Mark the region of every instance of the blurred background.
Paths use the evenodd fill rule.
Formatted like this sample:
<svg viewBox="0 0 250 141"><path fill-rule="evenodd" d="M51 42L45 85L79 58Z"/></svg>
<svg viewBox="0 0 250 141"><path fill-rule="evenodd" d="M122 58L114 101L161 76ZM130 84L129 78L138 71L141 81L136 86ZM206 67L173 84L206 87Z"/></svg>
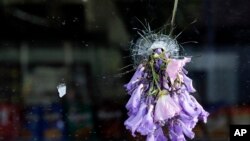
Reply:
<svg viewBox="0 0 250 141"><path fill-rule="evenodd" d="M139 37L135 28L144 29L140 21L149 23L152 30L160 29L170 22L173 0L0 0L0 141L100 141L143 140L143 137L133 138L124 127L123 122L127 118L125 105L129 97L123 89L123 84L127 83L133 74L132 67L122 70L120 69L133 63L129 55L130 42ZM187 65L187 69L197 91L194 95L210 114L207 124L198 123L195 129L196 135L195 140L215 141L220 140L229 140L229 124L250 124L250 97L249 93L250 87L250 39L250 26L249 9L250 1L244 0L188 0L180 0L177 13L175 34L182 32L178 39L179 43L183 45L186 54L193 56L192 62ZM67 93L64 97L59 98L56 86L61 83L67 83Z"/></svg>

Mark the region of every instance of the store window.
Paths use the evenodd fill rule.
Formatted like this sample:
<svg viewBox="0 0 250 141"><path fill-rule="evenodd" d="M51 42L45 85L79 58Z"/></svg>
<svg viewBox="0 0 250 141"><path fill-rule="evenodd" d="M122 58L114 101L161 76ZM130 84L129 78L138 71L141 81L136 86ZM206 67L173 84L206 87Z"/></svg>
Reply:
<svg viewBox="0 0 250 141"><path fill-rule="evenodd" d="M168 31L171 19L174 0L61 0L1 0L0 5L0 133L0 141L72 141L135 140L145 140L145 136L138 135L134 138L124 125L124 121L128 118L125 106L129 98L123 86L129 81L135 71L131 54L131 45L141 36L137 33L144 31L149 27L153 31ZM249 84L250 80L249 69L249 50L250 23L248 1L241 1L227 0L223 1L197 0L189 1L179 0L173 34L178 35L177 41L182 47L183 55L192 56L192 61L185 66L189 73L189 77L193 79L193 84L198 92L192 94L210 114L207 123L198 122L194 129L195 135L194 140L228 140L230 124L250 124L250 107ZM66 86L66 94L60 98L57 87L60 83Z"/></svg>

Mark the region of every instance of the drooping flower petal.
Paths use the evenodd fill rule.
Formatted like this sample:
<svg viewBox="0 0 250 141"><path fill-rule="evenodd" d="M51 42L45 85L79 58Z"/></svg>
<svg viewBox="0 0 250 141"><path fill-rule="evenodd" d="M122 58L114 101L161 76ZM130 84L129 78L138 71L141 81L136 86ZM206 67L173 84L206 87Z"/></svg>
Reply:
<svg viewBox="0 0 250 141"><path fill-rule="evenodd" d="M162 83L163 87L164 88L169 91L170 91L170 89L169 82L165 76L164 75Z"/></svg>
<svg viewBox="0 0 250 141"><path fill-rule="evenodd" d="M126 127L126 128L130 130L133 136L135 136L135 132L141 123L143 119L144 115L145 117L147 105L145 103L141 103L139 110L136 115L132 114L134 115L130 115L130 117L126 120L124 124Z"/></svg>
<svg viewBox="0 0 250 141"><path fill-rule="evenodd" d="M197 108L201 110L199 111L201 111L199 115L199 119L201 119L205 124L207 122L207 118L209 115L210 114L206 111L204 109L192 95L190 96L192 101L195 103Z"/></svg>
<svg viewBox="0 0 250 141"><path fill-rule="evenodd" d="M179 117L180 120L189 128L193 129L197 123L198 121L198 117L193 117L189 115L188 116L185 112L181 111L183 112L180 112Z"/></svg>
<svg viewBox="0 0 250 141"><path fill-rule="evenodd" d="M174 81L177 77L177 75L180 69L181 65L181 61L180 60L172 59L170 59L172 60L168 63L166 71L170 79L172 85L174 82Z"/></svg>
<svg viewBox="0 0 250 141"><path fill-rule="evenodd" d="M153 133L156 128L156 126L153 120L153 110L154 106L152 105L150 105L148 109L147 113L144 117L140 125L137 130L140 134L141 132L141 135L147 135Z"/></svg>
<svg viewBox="0 0 250 141"><path fill-rule="evenodd" d="M169 137L171 141L186 141L184 134L183 135L182 130L180 126L174 124L177 124L175 123L170 123L169 128L168 126L169 130Z"/></svg>
<svg viewBox="0 0 250 141"><path fill-rule="evenodd" d="M193 117L197 117L200 113L201 111L202 110L198 108L195 102L191 99L191 95L186 91L183 93L179 94L179 101L181 106L183 110L184 111L189 115Z"/></svg>
<svg viewBox="0 0 250 141"><path fill-rule="evenodd" d="M188 92L192 92L190 93L196 92L196 91L193 86L192 81L192 79L191 79L184 74L183 75L183 80Z"/></svg>
<svg viewBox="0 0 250 141"><path fill-rule="evenodd" d="M160 127L156 129L154 133L154 135L155 141L167 141L167 138L165 136L161 127Z"/></svg>
<svg viewBox="0 0 250 141"><path fill-rule="evenodd" d="M156 141L153 133L152 134L148 134L146 140L147 141Z"/></svg>
<svg viewBox="0 0 250 141"><path fill-rule="evenodd" d="M208 115L210 114L204 110L202 106L198 103L196 99L186 91L183 93L179 94L179 101L183 111L194 119L198 118L204 120L202 121L206 123Z"/></svg>
<svg viewBox="0 0 250 141"><path fill-rule="evenodd" d="M184 124L181 120L177 119L177 122L180 124L176 124L176 126L180 126L182 130L182 131L185 135L191 139L195 138L194 137L194 131L193 133L192 128L186 127L188 126Z"/></svg>
<svg viewBox="0 0 250 141"><path fill-rule="evenodd" d="M126 105L126 107L130 114L134 114L138 111L141 99L141 97L143 90L143 84L140 84L133 92L129 100Z"/></svg>
<svg viewBox="0 0 250 141"><path fill-rule="evenodd" d="M181 111L180 107L175 102L171 97L170 94L166 94L168 95L163 95L158 98L155 109L154 115L155 117L153 118L157 121L164 121L173 117Z"/></svg>
<svg viewBox="0 0 250 141"><path fill-rule="evenodd" d="M184 57L183 61L182 62L182 69L185 65L185 64L190 62L191 60L191 58L189 57Z"/></svg>
<svg viewBox="0 0 250 141"><path fill-rule="evenodd" d="M187 104L189 103L185 101L186 103L184 104L183 105L184 102L183 100L179 100L182 99L184 97L182 93L180 94L178 94L174 93L173 95L172 93L172 98L173 98L175 102L179 104L182 110L181 111L178 115L178 119L179 119L183 122L190 128L194 128L196 124L198 121L198 119L199 113L193 112L195 113L191 114L188 112L185 111L189 111L190 108L192 112L193 110L194 109L189 106L182 108L184 107L182 106ZM183 109L186 108L188 109ZM188 94L187 92L186 94ZM185 99L187 99L186 97Z"/></svg>
<svg viewBox="0 0 250 141"><path fill-rule="evenodd" d="M185 135L189 138L192 139L194 138L194 131L193 133L192 128L190 128L183 122L179 119L174 119L174 121L173 119L169 125L170 137L172 141L186 141L184 134Z"/></svg>
<svg viewBox="0 0 250 141"><path fill-rule="evenodd" d="M185 59L170 59L170 62L168 63L166 71L170 79L171 83L172 85L175 79L176 79L178 74L182 69L185 65L186 63L191 61L191 58L185 57L183 58Z"/></svg>
<svg viewBox="0 0 250 141"><path fill-rule="evenodd" d="M209 115L209 113L207 111L203 110L202 111L199 117L199 119L200 119L205 123L207 123L207 118Z"/></svg>
<svg viewBox="0 0 250 141"><path fill-rule="evenodd" d="M142 79L144 72L145 68L141 63L137 68L137 69L133 76L129 82L130 83L125 84L124 87L125 87L127 91L132 91L130 90L134 88L133 87L140 79L141 77Z"/></svg>

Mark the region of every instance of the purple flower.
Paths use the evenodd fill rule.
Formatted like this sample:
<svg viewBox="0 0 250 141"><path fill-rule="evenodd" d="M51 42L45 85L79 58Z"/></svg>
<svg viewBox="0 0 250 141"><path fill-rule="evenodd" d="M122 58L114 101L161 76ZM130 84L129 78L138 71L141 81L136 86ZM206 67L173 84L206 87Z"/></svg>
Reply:
<svg viewBox="0 0 250 141"><path fill-rule="evenodd" d="M183 111L181 112L180 113L178 118L184 123L185 123L185 125L189 128L193 129L197 123L198 121L198 117L193 117L189 115L188 115L184 112Z"/></svg>
<svg viewBox="0 0 250 141"><path fill-rule="evenodd" d="M185 135L191 139L195 138L194 137L194 131L193 133L192 128L189 128L185 123L178 119L175 119L171 121L169 125L170 139L173 141L186 141L185 136L183 135Z"/></svg>
<svg viewBox="0 0 250 141"><path fill-rule="evenodd" d="M180 94L179 95L179 101L181 106L183 110L184 111L189 115L193 117L197 117L201 111L200 110L191 98L189 93L186 91Z"/></svg>
<svg viewBox="0 0 250 141"><path fill-rule="evenodd" d="M165 136L161 127L159 127L159 128L155 130L154 135L156 141L167 141L167 138Z"/></svg>
<svg viewBox="0 0 250 141"><path fill-rule="evenodd" d="M183 141L185 141L185 138L183 134L182 133L181 128L177 128L179 127L174 125L176 124L174 119L173 119L171 120L170 120L168 125L169 133L169 137L171 141L180 141L178 140Z"/></svg>
<svg viewBox="0 0 250 141"><path fill-rule="evenodd" d="M175 79L176 79L179 72L180 72L187 62L190 62L191 58L186 58L185 56L185 58L181 60L177 59L170 59L170 62L168 63L166 71L170 79L171 83L172 84L173 84Z"/></svg>
<svg viewBox="0 0 250 141"><path fill-rule="evenodd" d="M184 134L182 132L180 127L178 126L172 125L172 127L169 127L169 137L171 141L186 141Z"/></svg>
<svg viewBox="0 0 250 141"><path fill-rule="evenodd" d="M159 128L154 131L156 132L147 135L147 137L146 141L167 141L167 138L165 137L161 127L159 127Z"/></svg>
<svg viewBox="0 0 250 141"><path fill-rule="evenodd" d="M152 134L148 134L146 140L147 141L156 141L154 136L153 133Z"/></svg>
<svg viewBox="0 0 250 141"><path fill-rule="evenodd" d="M196 114L191 115L187 112L185 111L189 111L187 109L191 108L189 106L188 108L184 110L183 105L185 105L189 102L184 101L179 99L182 99L184 97L182 93L180 94L178 94L174 93L173 95L172 93L172 98L173 98L175 102L179 104L182 110L181 111L178 115L178 118L191 128L195 128L194 127L198 121L198 113ZM191 111L193 111L192 108Z"/></svg>
<svg viewBox="0 0 250 141"><path fill-rule="evenodd" d="M170 94L164 95L160 96L157 101L155 109L154 118L155 120L160 122L163 121L167 120L173 117L181 111L180 107L175 102L171 97Z"/></svg>
<svg viewBox="0 0 250 141"><path fill-rule="evenodd" d="M129 82L125 86L127 93L131 96L126 105L129 117L124 123L125 127L130 130L133 136L137 133L147 136L147 141L166 141L169 139L172 141L186 141L186 137L193 139L195 135L192 130L199 120L207 121L208 114L198 102L190 93L197 91L193 87L192 79L186 76L187 72L184 68L185 64L191 60L191 58L184 57L184 59L174 59L169 57L169 54L158 48L153 48L152 54L148 56L149 60L145 59L145 65L141 64L138 67L135 73ZM164 134L163 129L165 125L168 129L168 133L167 138ZM164 70L161 68L166 65Z"/></svg>
<svg viewBox="0 0 250 141"><path fill-rule="evenodd" d="M181 105L182 109L186 114L190 116L194 119L198 118L198 117L204 121L205 123L207 120L208 115L209 115L197 101L195 98L186 91L180 94L179 95L179 104Z"/></svg>
<svg viewBox="0 0 250 141"><path fill-rule="evenodd" d="M190 93L196 92L196 91L193 86L192 81L191 79L184 74L183 75L183 80L187 89L188 92L192 92Z"/></svg>
<svg viewBox="0 0 250 141"><path fill-rule="evenodd" d="M143 118L143 119L140 125L137 130L140 134L141 132L141 135L147 135L151 133L153 133L156 128L156 126L153 120L153 111L154 107L151 103L151 105L149 105L147 113Z"/></svg>
<svg viewBox="0 0 250 141"><path fill-rule="evenodd" d="M209 115L209 113L207 111L203 110L202 111L199 117L199 119L200 119L205 123L207 123L207 118Z"/></svg>
<svg viewBox="0 0 250 141"><path fill-rule="evenodd" d="M124 124L128 130L129 129L131 131L133 136L135 136L135 132L141 123L143 119L144 115L145 117L147 105L145 103L141 103L139 110L136 114L129 115L131 116L126 120Z"/></svg>
<svg viewBox="0 0 250 141"><path fill-rule="evenodd" d="M133 76L129 82L130 83L125 84L124 87L125 87L127 91L131 91L136 85L136 83L140 81L140 78L142 78L144 73L145 68L141 63L137 68L137 69Z"/></svg>
<svg viewBox="0 0 250 141"><path fill-rule="evenodd" d="M162 60L158 59L156 62L156 69L159 70L163 62Z"/></svg>
<svg viewBox="0 0 250 141"><path fill-rule="evenodd" d="M181 61L180 60L172 59L170 59L172 60L168 63L166 71L170 79L172 85L174 82L174 81L177 77L177 75L180 69L181 65Z"/></svg>
<svg viewBox="0 0 250 141"><path fill-rule="evenodd" d="M193 131L192 132L192 128L190 128L186 125L185 124L185 123L178 119L177 120L178 123L174 126L178 126L181 127L182 131L185 135L191 139L193 139L195 135Z"/></svg>
<svg viewBox="0 0 250 141"><path fill-rule="evenodd" d="M129 100L126 105L127 111L128 109L130 114L134 114L138 111L141 99L141 96L143 92L143 84L140 84L133 92Z"/></svg>
<svg viewBox="0 0 250 141"><path fill-rule="evenodd" d="M163 88L164 88L169 91L170 91L170 87L168 83L169 83L169 82L166 77L163 77L163 83L162 81Z"/></svg>
<svg viewBox="0 0 250 141"><path fill-rule="evenodd" d="M207 122L207 118L209 115L209 113L203 109L203 108L192 95L190 95L191 99L195 104L198 109L200 109L199 119L201 119L205 124Z"/></svg>

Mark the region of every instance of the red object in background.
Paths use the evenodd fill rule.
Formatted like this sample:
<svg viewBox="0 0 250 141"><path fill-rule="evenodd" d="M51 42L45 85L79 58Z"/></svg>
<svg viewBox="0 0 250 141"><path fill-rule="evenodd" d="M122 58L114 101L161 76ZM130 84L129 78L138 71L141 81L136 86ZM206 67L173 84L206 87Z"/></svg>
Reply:
<svg viewBox="0 0 250 141"><path fill-rule="evenodd" d="M249 125L250 123L250 106L239 106L237 107L231 107L230 110L231 124Z"/></svg>
<svg viewBox="0 0 250 141"><path fill-rule="evenodd" d="M11 104L6 104L2 103L1 105L0 103L0 140L9 141L15 140L19 136L20 126L20 111L18 107L18 106Z"/></svg>

